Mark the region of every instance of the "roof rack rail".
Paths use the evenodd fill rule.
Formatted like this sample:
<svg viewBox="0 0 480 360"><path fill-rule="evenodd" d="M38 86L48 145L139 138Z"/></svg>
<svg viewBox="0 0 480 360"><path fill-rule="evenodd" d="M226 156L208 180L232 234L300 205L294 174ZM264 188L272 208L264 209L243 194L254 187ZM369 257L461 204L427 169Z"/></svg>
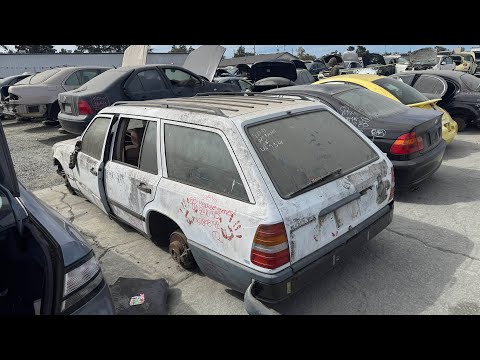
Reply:
<svg viewBox="0 0 480 360"><path fill-rule="evenodd" d="M198 93L193 97L200 97L209 96L222 95L237 96L262 97L267 98L278 97L278 94L272 93L264 93L244 92L208 92L204 93ZM310 101L312 100L303 95L293 95L299 98L301 100L306 100ZM289 99L284 99L287 100L291 100Z"/></svg>
<svg viewBox="0 0 480 360"><path fill-rule="evenodd" d="M165 102L157 101L159 102L137 101L117 101L110 106L118 106L122 105L129 106L140 106L157 107L173 109L177 109L188 110L193 112L212 113L219 116L228 117L220 108L211 106L206 106L194 104L186 104L170 102ZM237 110L228 110L231 111L239 111ZM174 101L176 99L168 99Z"/></svg>

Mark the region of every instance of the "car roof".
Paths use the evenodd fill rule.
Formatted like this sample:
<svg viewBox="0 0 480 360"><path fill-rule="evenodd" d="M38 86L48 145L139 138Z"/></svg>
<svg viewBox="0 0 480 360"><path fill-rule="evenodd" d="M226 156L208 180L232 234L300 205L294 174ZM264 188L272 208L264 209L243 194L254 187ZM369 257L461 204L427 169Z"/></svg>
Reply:
<svg viewBox="0 0 480 360"><path fill-rule="evenodd" d="M396 74L399 75L407 75L411 73L414 74L426 74L435 75L460 81L460 77L465 74L464 72L448 70L419 70L415 71L411 71L405 72L401 74Z"/></svg>
<svg viewBox="0 0 480 360"><path fill-rule="evenodd" d="M294 93L303 93L313 95L335 95L335 94L354 89L359 89L364 88L355 84L343 83L325 83L323 84L312 84L293 86L269 90L265 93L273 93L271 94L280 93L285 93L289 92Z"/></svg>
<svg viewBox="0 0 480 360"><path fill-rule="evenodd" d="M347 81L347 79L350 79L360 81L374 82L373 81L383 78L381 76L373 74L347 74L345 75L339 75L335 77L337 79L338 77L338 81Z"/></svg>
<svg viewBox="0 0 480 360"><path fill-rule="evenodd" d="M228 118L239 127L245 121L288 111L297 109L326 108L326 106L305 97L294 96L287 98L280 98L274 94L265 94L251 93L247 95L242 93L214 94L210 93L192 97L161 99L142 101L121 101L103 109L99 113L108 113L143 116L148 116L202 125L219 126L218 122L224 122ZM185 116L186 112L191 116Z"/></svg>

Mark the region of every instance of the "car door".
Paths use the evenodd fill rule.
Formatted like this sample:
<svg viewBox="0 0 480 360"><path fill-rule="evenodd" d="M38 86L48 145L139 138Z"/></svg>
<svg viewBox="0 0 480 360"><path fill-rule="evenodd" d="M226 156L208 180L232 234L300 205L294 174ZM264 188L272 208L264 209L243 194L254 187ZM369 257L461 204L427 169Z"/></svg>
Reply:
<svg viewBox="0 0 480 360"><path fill-rule="evenodd" d="M103 178L105 146L107 136L112 120L112 116L102 114L93 119L83 134L81 140L81 150L78 152L76 165L72 171L72 175L76 183L77 187L88 200L99 207L103 211L108 214L109 212L105 196L103 185Z"/></svg>
<svg viewBox="0 0 480 360"><path fill-rule="evenodd" d="M169 81L170 81L174 96L177 97L188 97L193 96L198 93L202 91L203 85L203 81L197 76L185 70L173 67L163 67L162 70Z"/></svg>
<svg viewBox="0 0 480 360"><path fill-rule="evenodd" d="M139 230L143 232L145 219L142 214L145 206L154 199L158 183L161 177L161 168L159 164L159 136L160 128L156 119L141 117L120 116L116 129L111 128L115 132L111 146L109 159L106 163L104 175L106 199L113 214L122 219Z"/></svg>
<svg viewBox="0 0 480 360"><path fill-rule="evenodd" d="M149 69L140 69L136 71L127 79L124 89L125 93L129 99L137 101L146 100L166 98L172 97L174 95L170 87L166 83L157 68L151 68Z"/></svg>

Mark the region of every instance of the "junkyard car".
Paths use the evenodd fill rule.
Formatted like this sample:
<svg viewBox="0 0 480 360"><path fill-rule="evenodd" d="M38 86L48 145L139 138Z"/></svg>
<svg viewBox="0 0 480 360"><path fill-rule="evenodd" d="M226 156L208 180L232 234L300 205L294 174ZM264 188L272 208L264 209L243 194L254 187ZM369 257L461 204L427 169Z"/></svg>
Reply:
<svg viewBox="0 0 480 360"><path fill-rule="evenodd" d="M395 73L397 73L405 71L408 66L410 65L410 61L405 58L400 56L401 55L395 56L390 55L392 56L384 56L385 62L388 64L394 64L395 66Z"/></svg>
<svg viewBox="0 0 480 360"><path fill-rule="evenodd" d="M410 64L407 66L406 71L417 70L435 69L436 70L454 70L456 64L452 63L451 52L449 51L443 51L437 52L437 50L433 48L423 48L413 51L410 55Z"/></svg>
<svg viewBox="0 0 480 360"><path fill-rule="evenodd" d="M69 222L39 200L18 182L16 176L1 122L0 125L0 315L67 314L114 314L114 307L110 293L92 249L87 242Z"/></svg>
<svg viewBox="0 0 480 360"><path fill-rule="evenodd" d="M405 83L415 88L429 98L441 98L438 104L448 112L458 125L458 131L464 130L469 123L480 127L480 79L472 75L457 71L417 71L395 75Z"/></svg>
<svg viewBox="0 0 480 360"><path fill-rule="evenodd" d="M3 107L8 110L8 114L26 118L46 118L51 121L46 124L53 125L58 124L57 118L60 108L57 100L58 94L67 90L73 90L110 68L108 67L82 66L83 67L71 67L55 68L39 73L20 81L8 89L9 94L9 98Z"/></svg>
<svg viewBox="0 0 480 360"><path fill-rule="evenodd" d="M465 72L469 74L475 74L477 66L477 64L475 61L475 53L473 52L458 52L460 53L455 53L451 55L456 65L455 70Z"/></svg>
<svg viewBox="0 0 480 360"><path fill-rule="evenodd" d="M0 119L10 116L8 114L4 114L3 111L4 107L3 105L7 100L8 102L8 88L13 85L22 80L33 75L32 73L25 72L25 73L17 75L10 76L2 79L0 81Z"/></svg>
<svg viewBox="0 0 480 360"><path fill-rule="evenodd" d="M249 91L250 91L253 85L250 81L234 76L226 76L222 77L218 77L214 78L214 82L231 84L238 87L242 92Z"/></svg>
<svg viewBox="0 0 480 360"><path fill-rule="evenodd" d="M308 70L313 76L318 78L320 75L320 77L324 77L323 72L328 70L326 69L328 69L326 65L323 61L318 60L314 60L316 61L313 61Z"/></svg>
<svg viewBox="0 0 480 360"><path fill-rule="evenodd" d="M303 95L320 101L333 108L371 139L389 158L393 164L395 172L395 181L398 188L406 190L415 188L422 182L434 174L442 162L446 144L441 137L441 113L433 110L424 110L408 107L400 103L361 87L357 85L337 83L327 83L329 84L298 86L272 90L267 93L278 94Z"/></svg>
<svg viewBox="0 0 480 360"><path fill-rule="evenodd" d="M126 100L146 100L177 97L193 96L198 93L207 92L240 92L241 90L238 86L227 83L212 82L223 53L212 52L210 57L206 54L198 51L201 47L189 54L183 67L165 64L121 67L107 71L83 86L76 90L62 93L57 96L61 111L58 117L63 130L75 134L81 134L89 123L99 111L117 101Z"/></svg>
<svg viewBox="0 0 480 360"><path fill-rule="evenodd" d="M81 137L55 144L53 149L55 162L68 181L72 191L79 192L110 216L127 223L159 244L168 245L173 258L186 268L198 265L203 273L240 292L246 292L246 311L256 313L258 303L252 296L267 302L281 301L343 259L344 251L373 237L390 223L392 218L394 186L391 163L383 153L357 129L329 108L316 102L294 98L284 100L261 94L242 95L233 93L229 95L216 95L134 102L120 102L101 111L91 122Z"/></svg>
<svg viewBox="0 0 480 360"><path fill-rule="evenodd" d="M284 60L272 60L270 61L263 61L253 64L250 71L250 77L253 82L253 86L251 87L251 91L256 92L260 92L275 88L313 83L315 79L307 69L301 68L297 68L292 61Z"/></svg>
<svg viewBox="0 0 480 360"><path fill-rule="evenodd" d="M382 75L387 76L396 73L396 68L395 64L386 64L384 57L382 55L375 53L367 53L362 56L363 67L369 69L374 69L377 75Z"/></svg>
<svg viewBox="0 0 480 360"><path fill-rule="evenodd" d="M435 99L430 99L415 89L410 86L406 85L391 77L386 77L374 75L351 75L347 76L340 76L327 79L316 82L317 84L333 82L339 82L350 83L358 85L380 94L401 102L405 105L429 110L435 110L443 113L442 120L442 137L448 145L453 141L458 131L457 123L452 119L449 113L436 104L440 100L440 96Z"/></svg>

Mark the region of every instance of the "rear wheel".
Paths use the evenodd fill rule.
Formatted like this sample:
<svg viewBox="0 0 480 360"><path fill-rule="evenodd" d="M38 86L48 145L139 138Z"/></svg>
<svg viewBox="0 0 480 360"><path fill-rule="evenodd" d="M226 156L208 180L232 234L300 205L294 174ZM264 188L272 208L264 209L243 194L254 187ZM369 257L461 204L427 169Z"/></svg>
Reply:
<svg viewBox="0 0 480 360"><path fill-rule="evenodd" d="M184 268L189 270L195 268L197 264L196 263L190 249L189 249L186 236L184 234L179 228L170 235L169 242L169 251L173 259L178 263Z"/></svg>
<svg viewBox="0 0 480 360"><path fill-rule="evenodd" d="M455 122L457 123L458 127L458 132L464 131L467 125L467 122L464 115L453 115L452 117Z"/></svg>
<svg viewBox="0 0 480 360"><path fill-rule="evenodd" d="M47 120L43 122L45 125L52 126L57 126L59 125L58 116L60 109L58 102L56 100L51 106L50 111L47 117Z"/></svg>

